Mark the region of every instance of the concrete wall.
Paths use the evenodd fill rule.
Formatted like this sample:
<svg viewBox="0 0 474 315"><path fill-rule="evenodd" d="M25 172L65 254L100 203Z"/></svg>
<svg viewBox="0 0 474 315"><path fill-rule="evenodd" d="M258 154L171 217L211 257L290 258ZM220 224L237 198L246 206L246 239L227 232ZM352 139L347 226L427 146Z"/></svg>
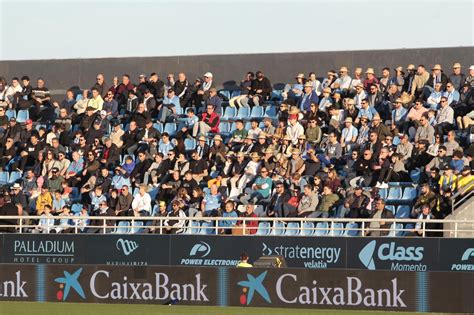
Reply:
<svg viewBox="0 0 474 315"><path fill-rule="evenodd" d="M95 76L99 71L105 74L107 82L111 83L111 76L127 73L133 77L132 82L136 82L138 74L156 72L163 78L170 72L176 73L180 71L186 72L190 80L203 75L207 70L214 73L216 81L220 87L226 81L240 81L246 71L263 70L272 83L287 82L292 82L296 73L302 72L306 74L312 71L316 72L317 76L325 76L327 71L333 69L338 70L339 66L346 65L352 72L355 67L373 67L378 74L384 66L393 68L399 65L405 67L409 64L424 64L429 67L438 62L449 73L454 62L460 62L463 66L465 71L473 63L474 47L459 47L457 48L408 49L391 50L324 52L295 53L229 55L184 56L170 57L115 58L91 59L12 61L0 61L0 75L10 79L14 76L29 75L33 80L41 75L46 81L47 87L52 90L63 90L76 85L87 88L91 87L95 80Z"/></svg>

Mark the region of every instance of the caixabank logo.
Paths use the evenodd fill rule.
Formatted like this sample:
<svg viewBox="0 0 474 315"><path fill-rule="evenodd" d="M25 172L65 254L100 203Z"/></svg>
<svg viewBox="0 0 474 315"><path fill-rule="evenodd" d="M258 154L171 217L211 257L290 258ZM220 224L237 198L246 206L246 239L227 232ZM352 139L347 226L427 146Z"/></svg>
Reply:
<svg viewBox="0 0 474 315"><path fill-rule="evenodd" d="M249 305L252 301L255 293L261 296L266 302L271 303L271 300L267 290L264 285L263 282L267 274L267 270L256 277L250 274L247 274L247 280L241 281L237 284L242 287L242 293L239 300L241 305Z"/></svg>
<svg viewBox="0 0 474 315"><path fill-rule="evenodd" d="M388 269L394 271L427 271L427 265L423 263L425 248L422 246L406 246L393 241L380 241L372 240L361 249L358 255L359 260L367 269L371 270Z"/></svg>
<svg viewBox="0 0 474 315"><path fill-rule="evenodd" d="M285 307L325 307L377 309L383 309L387 308L408 310L413 308L410 295L411 291L407 293L407 288L414 287L413 283L409 283L400 280L389 272L384 272L377 277L370 277L368 272L325 271L321 272L310 272L306 270L290 269L280 270L276 269L268 271L238 272L235 278L235 293L231 292L234 306Z"/></svg>
<svg viewBox="0 0 474 315"><path fill-rule="evenodd" d="M96 268L84 266L75 270L65 270L61 272L59 277L52 275L55 286L54 296L57 301L64 302L95 302L100 303L118 301L126 301L130 303L146 303L151 300L162 302L172 300L177 300L183 303L201 303L210 304L210 294L208 286L208 279L199 272L188 274L184 274L171 268L161 269L157 267L156 272L144 270L138 277L133 269L125 267Z"/></svg>

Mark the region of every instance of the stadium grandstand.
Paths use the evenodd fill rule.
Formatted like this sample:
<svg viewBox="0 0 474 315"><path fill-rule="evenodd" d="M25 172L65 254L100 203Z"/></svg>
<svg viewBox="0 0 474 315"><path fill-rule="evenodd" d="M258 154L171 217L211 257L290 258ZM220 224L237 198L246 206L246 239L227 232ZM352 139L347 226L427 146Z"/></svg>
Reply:
<svg viewBox="0 0 474 315"><path fill-rule="evenodd" d="M10 233L212 234L306 236L421 236L462 235L463 230L452 217L458 208L470 206L473 186L474 98L474 65L413 64L393 68L385 67L377 72L369 65L352 69L344 65L320 78L313 72L295 73L292 82L273 84L272 78L259 69L249 69L232 89L220 86L213 79L220 73L205 72L198 77L189 77L184 73L145 73L135 77L121 73L108 77L99 72L87 83L67 89L64 95L52 95L46 79L29 77L27 73L18 73L16 77L0 79L0 184L2 188L0 230ZM464 232L472 231L471 223Z"/></svg>

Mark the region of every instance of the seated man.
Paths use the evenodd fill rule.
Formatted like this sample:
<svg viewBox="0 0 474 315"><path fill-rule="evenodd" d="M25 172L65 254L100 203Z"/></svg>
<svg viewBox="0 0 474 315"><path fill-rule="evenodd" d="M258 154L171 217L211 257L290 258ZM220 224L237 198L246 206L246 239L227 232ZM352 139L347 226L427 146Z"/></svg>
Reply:
<svg viewBox="0 0 474 315"><path fill-rule="evenodd" d="M219 193L218 188L216 184L213 184L210 188L210 192L205 195L203 201L202 199L201 208L204 216L218 216L221 205L223 201L223 196Z"/></svg>
<svg viewBox="0 0 474 315"><path fill-rule="evenodd" d="M151 215L152 208L151 207L151 198L149 194L147 192L147 186L143 184L139 186L139 192L135 195L131 205L134 213L134 216L147 216Z"/></svg>
<svg viewBox="0 0 474 315"><path fill-rule="evenodd" d="M258 204L261 200L269 198L272 188L272 180L268 175L268 171L264 166L260 170L261 175L257 177L254 183L251 188L245 189L245 193L241 198L240 196L240 201L245 205L250 203L253 204Z"/></svg>
<svg viewBox="0 0 474 315"><path fill-rule="evenodd" d="M329 217L329 212L334 205L339 201L339 197L337 194L333 193L331 188L328 186L324 186L322 196L315 213L311 216L316 218L321 217L325 218Z"/></svg>
<svg viewBox="0 0 474 315"><path fill-rule="evenodd" d="M164 123L171 117L177 115L177 113L181 113L181 110L180 101L179 97L175 95L174 89L169 89L164 99L158 114L158 118L159 122Z"/></svg>
<svg viewBox="0 0 474 315"><path fill-rule="evenodd" d="M199 134L206 136L210 132L215 133L219 133L219 129L220 117L215 113L213 105L208 105L205 113L201 114L201 118L199 122L194 125L193 130L193 137L195 137Z"/></svg>

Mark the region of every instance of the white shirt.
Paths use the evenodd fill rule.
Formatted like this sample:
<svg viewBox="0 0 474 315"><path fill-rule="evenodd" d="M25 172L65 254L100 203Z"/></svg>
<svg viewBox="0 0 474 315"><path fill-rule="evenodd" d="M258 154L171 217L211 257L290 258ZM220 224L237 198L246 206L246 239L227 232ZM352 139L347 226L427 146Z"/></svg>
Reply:
<svg viewBox="0 0 474 315"><path fill-rule="evenodd" d="M298 142L298 137L302 135L304 135L304 129L302 125L298 122L296 122L296 124L292 126L293 125L289 125L287 128L287 134L291 139L292 142L295 146Z"/></svg>
<svg viewBox="0 0 474 315"><path fill-rule="evenodd" d="M140 193L137 193L134 197L133 201L132 202L132 209L134 209L138 208L139 211L146 211L151 214L151 209L152 211L151 204L151 199L150 195L146 192L142 197Z"/></svg>

